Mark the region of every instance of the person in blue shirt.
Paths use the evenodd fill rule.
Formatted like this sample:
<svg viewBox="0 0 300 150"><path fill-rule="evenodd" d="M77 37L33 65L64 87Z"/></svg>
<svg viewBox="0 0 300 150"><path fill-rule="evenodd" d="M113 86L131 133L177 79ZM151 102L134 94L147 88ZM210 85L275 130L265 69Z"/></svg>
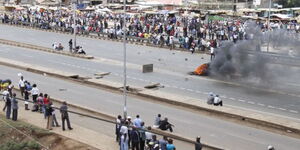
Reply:
<svg viewBox="0 0 300 150"><path fill-rule="evenodd" d="M174 140L170 139L169 138L168 143L166 147L167 149L165 150L176 150L176 148L174 144L173 145L173 141Z"/></svg>

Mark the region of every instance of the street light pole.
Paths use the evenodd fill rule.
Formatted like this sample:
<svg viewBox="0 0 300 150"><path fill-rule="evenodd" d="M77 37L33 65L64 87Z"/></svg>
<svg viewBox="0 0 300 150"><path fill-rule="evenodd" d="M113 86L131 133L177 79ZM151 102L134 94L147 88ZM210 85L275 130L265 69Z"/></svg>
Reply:
<svg viewBox="0 0 300 150"><path fill-rule="evenodd" d="M272 0L269 1L269 6L268 19L267 28L268 26L267 30L268 28L268 41L267 48L267 52L269 52L270 42L270 16L271 10Z"/></svg>
<svg viewBox="0 0 300 150"><path fill-rule="evenodd" d="M126 89L127 82L127 78L126 61L126 0L123 0L123 8L124 6L123 12L124 10L123 19L123 51L124 55L123 53L124 58L123 67L124 71L123 76L124 74L123 79L124 77L123 90L124 106L123 112L124 118L125 120L127 117L127 87Z"/></svg>
<svg viewBox="0 0 300 150"><path fill-rule="evenodd" d="M74 32L73 30L74 34L74 48L76 48L76 1L74 0L73 16L74 26Z"/></svg>

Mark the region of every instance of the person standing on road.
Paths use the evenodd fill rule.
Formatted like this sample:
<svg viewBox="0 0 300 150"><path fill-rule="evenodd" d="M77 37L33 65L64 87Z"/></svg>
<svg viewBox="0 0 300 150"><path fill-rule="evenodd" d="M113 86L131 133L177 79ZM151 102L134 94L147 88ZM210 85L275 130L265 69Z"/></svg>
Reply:
<svg viewBox="0 0 300 150"><path fill-rule="evenodd" d="M62 130L65 131L65 120L67 123L68 129L71 130L73 129L71 126L68 113L68 107L66 102L63 102L62 106L60 108L62 123Z"/></svg>
<svg viewBox="0 0 300 150"><path fill-rule="evenodd" d="M22 98L24 95L25 85L25 81L23 76L21 76L19 82L19 86Z"/></svg>
<svg viewBox="0 0 300 150"><path fill-rule="evenodd" d="M195 148L195 150L202 150L202 143L200 142L200 138L202 137L198 136L196 139Z"/></svg>
<svg viewBox="0 0 300 150"><path fill-rule="evenodd" d="M70 39L68 43L69 43L69 50L72 54L73 44L72 39Z"/></svg>
<svg viewBox="0 0 300 150"><path fill-rule="evenodd" d="M140 143L140 150L144 150L145 148L146 135L145 132L144 122L141 122L141 127L139 129Z"/></svg>
<svg viewBox="0 0 300 150"><path fill-rule="evenodd" d="M13 121L17 121L18 111L18 102L16 98L16 93L13 93L12 100L12 119Z"/></svg>
<svg viewBox="0 0 300 150"><path fill-rule="evenodd" d="M49 101L48 94L44 94L43 103L43 107L44 117L46 120L46 107L49 103Z"/></svg>
<svg viewBox="0 0 300 150"><path fill-rule="evenodd" d="M210 47L210 48L211 61L214 60L212 59L216 57L215 56L214 47Z"/></svg>

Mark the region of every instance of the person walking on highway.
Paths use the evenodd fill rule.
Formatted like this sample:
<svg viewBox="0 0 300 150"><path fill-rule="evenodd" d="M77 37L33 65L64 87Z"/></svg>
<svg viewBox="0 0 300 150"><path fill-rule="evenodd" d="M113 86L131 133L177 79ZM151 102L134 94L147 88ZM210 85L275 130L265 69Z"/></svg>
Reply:
<svg viewBox="0 0 300 150"><path fill-rule="evenodd" d="M202 150L202 143L200 142L200 138L202 137L198 136L196 139L195 148L195 150Z"/></svg>
<svg viewBox="0 0 300 150"><path fill-rule="evenodd" d="M12 119L13 121L17 121L18 111L18 102L16 98L16 93L13 93L12 100Z"/></svg>
<svg viewBox="0 0 300 150"><path fill-rule="evenodd" d="M73 44L72 39L70 39L68 43L69 43L69 50L72 54Z"/></svg>
<svg viewBox="0 0 300 150"><path fill-rule="evenodd" d="M68 129L71 130L73 129L71 126L68 113L68 109L67 102L63 102L62 106L60 108L62 123L62 130L65 131L65 120L67 123Z"/></svg>

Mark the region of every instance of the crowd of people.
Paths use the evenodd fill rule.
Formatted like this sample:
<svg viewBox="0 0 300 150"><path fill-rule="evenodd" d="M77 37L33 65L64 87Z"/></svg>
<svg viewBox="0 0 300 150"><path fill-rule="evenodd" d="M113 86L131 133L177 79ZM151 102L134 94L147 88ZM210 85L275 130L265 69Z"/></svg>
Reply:
<svg viewBox="0 0 300 150"><path fill-rule="evenodd" d="M143 122L139 115L136 115L136 118L132 120L131 116L127 116L127 118L122 118L122 116L118 115L116 119L116 140L119 144L120 146L120 150L127 150L131 148L133 150L176 150L176 148L173 142L173 139L163 136L162 139L158 139L157 135L151 133L151 129L154 128L160 129L164 131L169 129L171 133L174 130L171 128L175 126L168 122L168 118L161 119L161 114L158 114L155 118L154 123L152 127L150 126L146 127L144 121ZM196 138L195 150L200 150L202 149L202 145L200 141L200 137Z"/></svg>
<svg viewBox="0 0 300 150"><path fill-rule="evenodd" d="M14 86L12 82L9 80L5 80L8 81L6 85L1 85L0 91L1 89L2 91L2 99L4 100L5 104L3 109L6 113L6 118L8 119L12 119L13 121L17 121L18 115L19 104L19 100L25 101L24 102L24 109L27 111L31 110L33 112L37 112L42 113L44 118L47 119L47 123L46 128L50 130L52 130L54 126L55 127L61 127L60 126L56 118L56 109L53 104L51 100L49 95L45 93L45 94L41 93L37 86L37 84L31 84L29 81L25 80L22 74L17 74L21 77L19 81L18 86L20 90L21 99L16 98L16 94L14 90ZM63 103L59 109L61 115L62 123L62 130L65 131L65 122L67 122L67 126L69 130L73 129L71 126L68 113L68 107L66 102L63 102ZM29 108L29 103L32 102L32 108ZM30 101L30 96L32 99L32 101Z"/></svg>
<svg viewBox="0 0 300 150"><path fill-rule="evenodd" d="M172 50L175 46L175 42L178 48L179 47L189 50L193 53L197 50L201 51L210 50L219 46L222 41L230 41L235 42L249 38L249 36L246 31L246 20L225 17L224 20L205 20L200 17L186 17L178 15L145 14L127 15L124 23L122 14L112 13L81 12L77 13L74 25L74 19L71 11L65 10L60 10L54 11L46 10L40 11L27 9L29 10L16 11L9 13L4 13L0 15L2 23L10 23L14 24L21 23L26 23L31 26L35 26L46 29L51 29L60 28L66 31L73 32L75 27L78 34L86 34L91 32L108 34L110 38L118 38L118 36L123 34L122 26L126 23L126 34L129 36L147 39L149 43L161 46L169 46ZM262 33L269 29L284 29L299 32L300 28L299 24L295 22L274 22L270 23L269 28L266 22L257 21L257 26L260 26Z"/></svg>

